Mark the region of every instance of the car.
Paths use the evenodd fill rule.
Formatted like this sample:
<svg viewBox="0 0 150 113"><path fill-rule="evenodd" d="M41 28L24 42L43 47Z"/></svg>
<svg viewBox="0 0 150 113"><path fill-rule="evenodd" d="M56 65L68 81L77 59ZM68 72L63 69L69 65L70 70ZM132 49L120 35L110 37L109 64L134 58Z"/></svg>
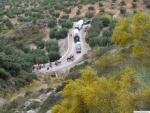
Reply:
<svg viewBox="0 0 150 113"><path fill-rule="evenodd" d="M77 34L74 38L74 41L75 43L80 42L80 38Z"/></svg>
<svg viewBox="0 0 150 113"><path fill-rule="evenodd" d="M79 30L80 31L83 27L84 20L83 22L83 20L79 20L76 24L74 28Z"/></svg>
<svg viewBox="0 0 150 113"><path fill-rule="evenodd" d="M75 45L76 53L81 53L81 42L77 42Z"/></svg>
<svg viewBox="0 0 150 113"><path fill-rule="evenodd" d="M84 21L83 25L87 25L91 23L91 20L88 20Z"/></svg>
<svg viewBox="0 0 150 113"><path fill-rule="evenodd" d="M74 29L73 32L73 37L78 36L79 36L80 33L78 29Z"/></svg>

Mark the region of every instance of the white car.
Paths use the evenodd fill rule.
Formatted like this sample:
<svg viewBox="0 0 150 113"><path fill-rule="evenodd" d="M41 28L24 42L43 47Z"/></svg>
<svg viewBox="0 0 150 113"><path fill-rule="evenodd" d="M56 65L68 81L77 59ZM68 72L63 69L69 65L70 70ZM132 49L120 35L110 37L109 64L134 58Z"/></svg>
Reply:
<svg viewBox="0 0 150 113"><path fill-rule="evenodd" d="M84 22L83 20L80 20L76 23L75 28L76 29L81 30L83 26Z"/></svg>
<svg viewBox="0 0 150 113"><path fill-rule="evenodd" d="M76 53L81 53L81 42L77 42L75 45Z"/></svg>

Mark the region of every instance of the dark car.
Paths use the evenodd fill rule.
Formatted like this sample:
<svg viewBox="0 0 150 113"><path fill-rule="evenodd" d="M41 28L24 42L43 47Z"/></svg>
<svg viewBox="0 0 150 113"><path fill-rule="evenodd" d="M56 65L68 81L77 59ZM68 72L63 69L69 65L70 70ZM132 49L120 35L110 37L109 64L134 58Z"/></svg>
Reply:
<svg viewBox="0 0 150 113"><path fill-rule="evenodd" d="M74 41L75 43L80 42L80 37L79 36L75 36L74 39Z"/></svg>
<svg viewBox="0 0 150 113"><path fill-rule="evenodd" d="M91 20L88 20L84 21L83 25L87 25L91 23Z"/></svg>

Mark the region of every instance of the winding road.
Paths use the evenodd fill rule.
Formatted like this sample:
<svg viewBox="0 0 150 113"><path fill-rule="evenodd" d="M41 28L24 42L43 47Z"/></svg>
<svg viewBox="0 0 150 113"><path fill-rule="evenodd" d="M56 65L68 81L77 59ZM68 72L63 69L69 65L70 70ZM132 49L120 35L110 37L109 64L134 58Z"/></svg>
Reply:
<svg viewBox="0 0 150 113"><path fill-rule="evenodd" d="M61 62L60 64L56 66L53 61L52 64L52 69L51 66L48 70L47 68L49 67L49 63L45 64L45 67L40 69L41 70L35 70L32 72L39 73L47 73L60 71L65 69L66 68L70 68L72 67L81 61L84 55L87 54L87 53L90 48L86 42L85 39L86 34L85 29L86 27L90 27L90 25L84 25L82 29L79 31L80 35L79 33L80 37L81 47L82 48L81 53L76 53L75 49L75 45L73 37L74 36L69 34L73 34L73 32L74 28L70 29L69 33L68 34L68 48L66 52L59 60ZM67 61L67 58L71 56L71 55L75 55L74 56L75 59L72 61ZM75 21L74 26L76 23Z"/></svg>

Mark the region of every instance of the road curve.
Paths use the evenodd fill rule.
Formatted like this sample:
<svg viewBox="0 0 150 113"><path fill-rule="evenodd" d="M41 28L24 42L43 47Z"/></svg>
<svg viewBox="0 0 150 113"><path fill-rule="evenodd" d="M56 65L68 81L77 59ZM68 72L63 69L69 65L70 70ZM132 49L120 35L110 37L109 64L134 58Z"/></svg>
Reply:
<svg viewBox="0 0 150 113"><path fill-rule="evenodd" d="M86 32L85 33L85 28L89 26L87 24L86 26L82 26L84 27L80 30L79 34L80 32L81 49L82 47L81 53L79 54L76 53L75 48L75 44L73 39L73 35L69 35L72 34L73 34L73 30L74 28L69 31L68 36L68 48L66 52L59 60L60 62L61 60L61 64L60 64L56 66L53 61L52 65L52 68L50 67L49 66L49 63L45 64L45 67L40 69L41 70L33 70L33 72L38 73L47 73L60 71L66 68L72 67L73 66L81 61L81 60L86 53L87 55L88 50L90 49L88 45L85 40ZM75 61L67 61L67 57L71 56L73 54L75 59L73 60ZM48 67L50 68L48 69L47 69Z"/></svg>

